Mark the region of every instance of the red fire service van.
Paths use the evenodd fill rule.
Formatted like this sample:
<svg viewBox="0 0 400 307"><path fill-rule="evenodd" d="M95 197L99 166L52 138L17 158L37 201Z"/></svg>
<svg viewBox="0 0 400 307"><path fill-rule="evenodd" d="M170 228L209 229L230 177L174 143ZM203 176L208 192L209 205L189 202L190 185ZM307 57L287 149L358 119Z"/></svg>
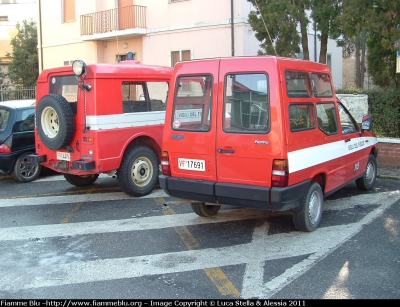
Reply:
<svg viewBox="0 0 400 307"><path fill-rule="evenodd" d="M160 186L168 195L185 199L177 202L190 202L193 210L198 216L211 216L216 214L222 204L278 211L291 211L296 229L300 231L314 231L321 221L324 198L354 180L360 189L367 190L373 187L377 174L376 158L378 153L376 136L367 131L371 128L372 118L365 115L360 126L336 97L331 73L327 65L301 60L270 56L238 57L198 60L176 63L171 81L171 92L168 101L163 135Z"/></svg>
<svg viewBox="0 0 400 307"><path fill-rule="evenodd" d="M66 180L77 187L93 184L101 172L116 176L122 190L127 194L133 196L142 196L150 193L158 181L162 135L165 113L165 108L172 68L145 65L133 59L133 53L128 53L128 61L111 64L95 64L87 65L81 60L74 61L72 65L44 70L40 75L37 82L35 142L36 154L30 156L31 161L39 161L43 166L64 174Z"/></svg>

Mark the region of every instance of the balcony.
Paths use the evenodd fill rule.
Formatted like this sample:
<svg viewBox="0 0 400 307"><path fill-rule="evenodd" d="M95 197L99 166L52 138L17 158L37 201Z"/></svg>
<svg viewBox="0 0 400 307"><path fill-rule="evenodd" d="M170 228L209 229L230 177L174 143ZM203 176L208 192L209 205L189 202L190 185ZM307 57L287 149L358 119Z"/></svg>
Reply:
<svg viewBox="0 0 400 307"><path fill-rule="evenodd" d="M82 15L80 17L81 36L83 40L105 40L109 38L117 36L122 37L132 37L146 35L146 7L142 6L133 5L124 7L108 10Z"/></svg>

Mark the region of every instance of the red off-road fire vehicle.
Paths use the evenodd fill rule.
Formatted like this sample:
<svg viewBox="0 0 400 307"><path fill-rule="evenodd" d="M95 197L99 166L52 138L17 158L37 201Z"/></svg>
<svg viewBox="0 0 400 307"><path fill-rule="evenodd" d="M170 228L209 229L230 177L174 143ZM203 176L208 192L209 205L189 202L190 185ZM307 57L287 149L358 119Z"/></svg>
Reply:
<svg viewBox="0 0 400 307"><path fill-rule="evenodd" d="M162 134L165 112L165 108L172 68L168 67L144 65L128 56L129 60L112 64L95 64L87 65L81 60L74 61L73 65L43 70L38 79L35 118L36 119L35 134L36 154L29 156L32 162L39 161L41 165L63 174L67 181L76 186L85 186L93 184L102 172L116 177L122 190L130 196L142 196L151 192L158 181Z"/></svg>

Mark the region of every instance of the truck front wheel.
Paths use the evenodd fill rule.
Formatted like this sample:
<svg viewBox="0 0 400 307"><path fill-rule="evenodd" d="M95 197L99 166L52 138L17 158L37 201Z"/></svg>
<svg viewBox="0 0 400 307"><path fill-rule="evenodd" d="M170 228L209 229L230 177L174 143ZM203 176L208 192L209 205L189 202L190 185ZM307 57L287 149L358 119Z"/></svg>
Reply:
<svg viewBox="0 0 400 307"><path fill-rule="evenodd" d="M86 175L78 175L64 174L64 178L65 178L67 182L78 187L82 187L92 185L97 179L99 175L98 174Z"/></svg>
<svg viewBox="0 0 400 307"><path fill-rule="evenodd" d="M193 211L198 215L202 217L208 217L216 215L219 210L221 206L222 205L208 205L207 203L201 202L192 202L191 205Z"/></svg>
<svg viewBox="0 0 400 307"><path fill-rule="evenodd" d="M153 190L157 182L159 170L157 157L153 150L145 146L139 146L129 149L125 154L123 160L117 172L117 178L120 186L124 193L131 196L138 197L147 195Z"/></svg>

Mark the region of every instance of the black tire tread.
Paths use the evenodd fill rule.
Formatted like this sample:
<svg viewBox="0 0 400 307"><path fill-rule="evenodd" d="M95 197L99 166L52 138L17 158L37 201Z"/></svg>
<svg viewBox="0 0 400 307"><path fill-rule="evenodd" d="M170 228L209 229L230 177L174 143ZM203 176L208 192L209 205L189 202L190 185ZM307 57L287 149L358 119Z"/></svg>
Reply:
<svg viewBox="0 0 400 307"><path fill-rule="evenodd" d="M202 217L208 217L216 215L220 209L221 205L207 205L206 203L202 202L192 202L191 205L193 211L198 215Z"/></svg>
<svg viewBox="0 0 400 307"><path fill-rule="evenodd" d="M97 179L99 176L99 174L95 174L82 176L69 174L64 174L64 179L65 177L66 181L75 186L79 187L83 187L92 185Z"/></svg>

